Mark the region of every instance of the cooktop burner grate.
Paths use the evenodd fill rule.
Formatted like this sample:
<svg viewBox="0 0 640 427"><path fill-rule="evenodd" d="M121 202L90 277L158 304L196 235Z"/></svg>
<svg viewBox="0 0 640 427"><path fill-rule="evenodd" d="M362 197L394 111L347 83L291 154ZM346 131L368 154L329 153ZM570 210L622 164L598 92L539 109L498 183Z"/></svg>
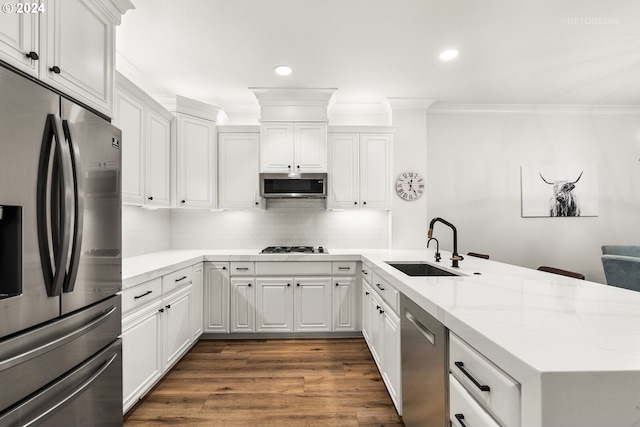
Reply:
<svg viewBox="0 0 640 427"><path fill-rule="evenodd" d="M328 253L322 246L316 248L312 246L270 246L263 249L260 253L310 253L308 254L317 253Z"/></svg>

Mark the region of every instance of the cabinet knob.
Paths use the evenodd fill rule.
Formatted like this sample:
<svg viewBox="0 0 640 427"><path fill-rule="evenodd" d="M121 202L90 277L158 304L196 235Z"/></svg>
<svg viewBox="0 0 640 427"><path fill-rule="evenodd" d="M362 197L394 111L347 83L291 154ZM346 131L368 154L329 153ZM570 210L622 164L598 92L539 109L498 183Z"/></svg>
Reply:
<svg viewBox="0 0 640 427"><path fill-rule="evenodd" d="M38 54L36 52L32 51L26 53L26 57L29 58L33 60L38 60L39 58Z"/></svg>
<svg viewBox="0 0 640 427"><path fill-rule="evenodd" d="M224 266L223 265L222 270L226 270L226 266Z"/></svg>
<svg viewBox="0 0 640 427"><path fill-rule="evenodd" d="M300 165L297 165L297 169L300 169Z"/></svg>
<svg viewBox="0 0 640 427"><path fill-rule="evenodd" d="M291 165L286 166L289 168L287 169L291 169Z"/></svg>
<svg viewBox="0 0 640 427"><path fill-rule="evenodd" d="M153 200L153 196L149 196L148 199L148 200L152 201Z"/></svg>
<svg viewBox="0 0 640 427"><path fill-rule="evenodd" d="M366 201L362 203L365 205L368 203Z"/></svg>
<svg viewBox="0 0 640 427"><path fill-rule="evenodd" d="M384 314L384 310L380 309L379 312L380 314Z"/></svg>
<svg viewBox="0 0 640 427"><path fill-rule="evenodd" d="M357 205L357 201L354 201L354 205Z"/></svg>
<svg viewBox="0 0 640 427"><path fill-rule="evenodd" d="M186 203L186 200L181 200L181 202L182 204Z"/></svg>
<svg viewBox="0 0 640 427"><path fill-rule="evenodd" d="M337 283L336 281L335 286L338 287L339 285L338 281Z"/></svg>
<svg viewBox="0 0 640 427"><path fill-rule="evenodd" d="M171 307L171 305L169 304L165 306L165 308L170 309Z"/></svg>
<svg viewBox="0 0 640 427"><path fill-rule="evenodd" d="M159 311L161 313L165 312L164 311L164 308L160 308Z"/></svg>
<svg viewBox="0 0 640 427"><path fill-rule="evenodd" d="M259 202L257 201L256 200L255 205L259 205Z"/></svg>
<svg viewBox="0 0 640 427"><path fill-rule="evenodd" d="M56 74L60 74L61 73L61 69L57 66L52 66L54 67L50 67L49 70Z"/></svg>
<svg viewBox="0 0 640 427"><path fill-rule="evenodd" d="M296 287L297 285L299 288L300 284L301 283L297 283Z"/></svg>
<svg viewBox="0 0 640 427"><path fill-rule="evenodd" d="M371 294L367 291L365 291L365 295L369 296L367 295Z"/></svg>
<svg viewBox="0 0 640 427"><path fill-rule="evenodd" d="M251 287L253 285L250 283L248 283L248 287Z"/></svg>
<svg viewBox="0 0 640 427"><path fill-rule="evenodd" d="M289 283L287 283L287 287L290 287L292 285Z"/></svg>

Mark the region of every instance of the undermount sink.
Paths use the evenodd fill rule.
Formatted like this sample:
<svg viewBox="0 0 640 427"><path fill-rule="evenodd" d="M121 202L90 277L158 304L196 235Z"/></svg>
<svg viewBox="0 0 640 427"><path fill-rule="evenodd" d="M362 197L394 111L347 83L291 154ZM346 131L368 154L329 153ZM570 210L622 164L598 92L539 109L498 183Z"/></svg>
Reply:
<svg viewBox="0 0 640 427"><path fill-rule="evenodd" d="M459 275L448 271L423 262L386 262L386 263L404 273L409 276L457 276Z"/></svg>

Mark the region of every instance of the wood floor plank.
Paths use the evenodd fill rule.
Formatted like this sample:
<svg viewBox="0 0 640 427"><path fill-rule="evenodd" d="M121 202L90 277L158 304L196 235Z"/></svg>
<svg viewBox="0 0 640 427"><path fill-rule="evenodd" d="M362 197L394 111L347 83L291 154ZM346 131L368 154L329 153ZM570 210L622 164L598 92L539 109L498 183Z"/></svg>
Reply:
<svg viewBox="0 0 640 427"><path fill-rule="evenodd" d="M203 340L196 344L149 394L125 416L125 427L171 426L345 426L403 426L402 422L393 405L363 338L343 339L213 340Z"/></svg>

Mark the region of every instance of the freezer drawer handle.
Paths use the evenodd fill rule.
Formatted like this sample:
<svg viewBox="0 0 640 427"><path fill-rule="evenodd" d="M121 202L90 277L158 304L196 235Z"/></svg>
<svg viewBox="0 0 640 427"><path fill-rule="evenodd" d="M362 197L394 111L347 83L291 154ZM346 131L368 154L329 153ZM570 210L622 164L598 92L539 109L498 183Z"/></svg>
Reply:
<svg viewBox="0 0 640 427"><path fill-rule="evenodd" d="M421 334L431 342L431 344L435 346L435 334L432 332L408 311L405 312L405 317Z"/></svg>
<svg viewBox="0 0 640 427"><path fill-rule="evenodd" d="M463 420L465 419L464 415L460 413L461 414L456 414L454 415L459 424L463 427L467 427Z"/></svg>
<svg viewBox="0 0 640 427"><path fill-rule="evenodd" d="M37 412L36 417L23 424L24 427L35 426L39 424L56 413L92 385L110 366L118 356L118 353L114 353L93 375L77 387L74 391L51 407Z"/></svg>
<svg viewBox="0 0 640 427"><path fill-rule="evenodd" d="M464 363L460 361L456 361L455 363L454 361L455 366L468 378L472 381L472 383L482 391L487 392L491 391L490 390L490 386L481 384L467 371L464 368Z"/></svg>
<svg viewBox="0 0 640 427"><path fill-rule="evenodd" d="M140 295L138 295L134 296L134 299L137 299L142 298L152 293L152 290L148 290L148 291Z"/></svg>
<svg viewBox="0 0 640 427"><path fill-rule="evenodd" d="M117 306L113 305L99 317L84 326L56 339L54 339L43 345L32 349L10 358L6 359L0 363L0 371L2 371L36 357L75 339L87 333L102 323L117 310Z"/></svg>

